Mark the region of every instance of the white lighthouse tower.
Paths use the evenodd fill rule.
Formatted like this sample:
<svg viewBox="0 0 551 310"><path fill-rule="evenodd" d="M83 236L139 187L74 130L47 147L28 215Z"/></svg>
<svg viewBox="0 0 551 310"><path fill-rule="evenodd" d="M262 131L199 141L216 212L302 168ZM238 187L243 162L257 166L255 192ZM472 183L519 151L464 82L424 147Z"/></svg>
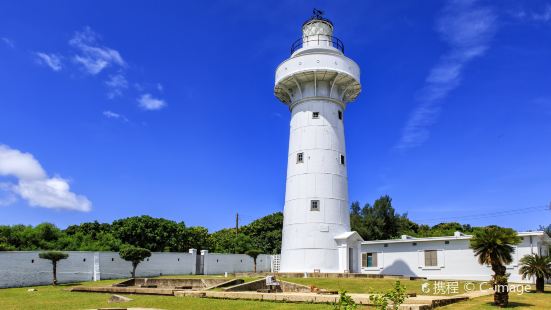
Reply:
<svg viewBox="0 0 551 310"><path fill-rule="evenodd" d="M322 12L314 9L314 15L302 25L302 37L292 45L290 57L278 66L275 77L275 96L289 107L291 116L282 247L280 272L359 272L361 237L355 232L350 232L350 225L347 176L347 163L344 133L344 114L347 103L353 101L360 92L360 69L356 63L344 55L344 44L333 35L333 23L322 16Z"/></svg>

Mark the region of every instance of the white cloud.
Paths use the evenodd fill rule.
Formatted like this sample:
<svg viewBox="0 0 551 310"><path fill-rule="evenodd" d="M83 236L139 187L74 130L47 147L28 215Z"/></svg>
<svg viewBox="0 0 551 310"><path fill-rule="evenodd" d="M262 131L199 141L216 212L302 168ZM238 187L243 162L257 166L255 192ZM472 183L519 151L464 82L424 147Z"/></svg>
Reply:
<svg viewBox="0 0 551 310"><path fill-rule="evenodd" d="M10 39L6 37L2 37L0 38L8 47L13 48L15 48L15 43Z"/></svg>
<svg viewBox="0 0 551 310"><path fill-rule="evenodd" d="M119 119L125 122L126 122L130 121L124 116L118 113L108 110L104 111L103 110L103 114L106 118L113 119Z"/></svg>
<svg viewBox="0 0 551 310"><path fill-rule="evenodd" d="M55 54L49 54L40 52L36 52L35 54L37 62L42 65L48 66L49 67L54 71L60 71L62 68L62 64L61 57Z"/></svg>
<svg viewBox="0 0 551 310"><path fill-rule="evenodd" d="M108 98L112 99L118 96L122 95L124 89L128 88L128 82L124 75L121 73L119 73L114 75L110 75L108 80L105 83L109 89L108 96Z"/></svg>
<svg viewBox="0 0 551 310"><path fill-rule="evenodd" d="M76 32L69 42L70 45L75 48L78 52L73 58L74 61L82 66L85 71L90 74L95 75L99 73L106 68L110 66L116 66L125 67L126 64L119 52L111 48L100 45L100 36L89 27L85 27L82 32Z"/></svg>
<svg viewBox="0 0 551 310"><path fill-rule="evenodd" d="M411 114L403 130L401 138L395 148L404 149L417 146L425 142L430 134L428 127L434 123L439 115L443 98L460 84L463 69L471 60L484 54L496 31L496 16L492 9L476 5L476 1L460 1L456 0L448 2L437 22L437 30L445 42L449 44L449 49L430 71L424 87L421 91L418 99L420 103Z"/></svg>
<svg viewBox="0 0 551 310"><path fill-rule="evenodd" d="M5 145L0 145L0 176L13 177L17 178L17 183L2 183L1 189L18 195L27 201L32 206L59 209L65 209L81 211L90 211L92 203L84 196L78 195L70 191L69 182L61 177L48 177L46 173L38 161L29 153L24 153ZM9 196L3 202L13 202L15 197Z"/></svg>
<svg viewBox="0 0 551 310"><path fill-rule="evenodd" d="M158 110L163 108L166 106L166 102L164 100L155 98L150 94L148 92L147 94L143 94L138 100L139 104L140 107L146 110Z"/></svg>
<svg viewBox="0 0 551 310"><path fill-rule="evenodd" d="M534 21L544 22L548 22L551 21L551 4L547 3L545 8L543 12L539 13L532 13L531 16Z"/></svg>
<svg viewBox="0 0 551 310"><path fill-rule="evenodd" d="M159 92L163 92L164 90L164 88L162 84L161 83L157 83L157 89Z"/></svg>

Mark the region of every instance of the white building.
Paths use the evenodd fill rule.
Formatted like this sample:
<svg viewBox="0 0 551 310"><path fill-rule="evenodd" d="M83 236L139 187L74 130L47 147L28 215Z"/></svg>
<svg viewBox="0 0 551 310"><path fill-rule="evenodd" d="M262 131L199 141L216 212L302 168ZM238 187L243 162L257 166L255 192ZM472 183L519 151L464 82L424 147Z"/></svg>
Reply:
<svg viewBox="0 0 551 310"><path fill-rule="evenodd" d="M399 275L425 277L430 280L475 280L488 281L493 273L490 267L479 264L473 250L469 248L469 240L472 236L456 232L454 236L423 238L415 238L403 235L401 239L363 241L361 247L361 272L370 274ZM548 235L541 231L519 232L518 235L522 238L522 242L516 246L513 256L513 262L507 266L507 271L510 275L509 282L534 282L534 279L528 280L522 280L519 274L519 262L522 257L533 253L541 255L548 255L549 247L551 240Z"/></svg>
<svg viewBox="0 0 551 310"><path fill-rule="evenodd" d="M346 158L344 131L344 113L347 103L354 100L360 92L360 70L357 64L345 56L343 43L333 36L333 24L321 16L321 12L315 10L314 16L303 24L302 37L293 44L290 57L278 66L275 77L275 96L289 107L291 113L289 146L281 260L280 272L359 272L359 254L361 237L356 233L350 231Z"/></svg>

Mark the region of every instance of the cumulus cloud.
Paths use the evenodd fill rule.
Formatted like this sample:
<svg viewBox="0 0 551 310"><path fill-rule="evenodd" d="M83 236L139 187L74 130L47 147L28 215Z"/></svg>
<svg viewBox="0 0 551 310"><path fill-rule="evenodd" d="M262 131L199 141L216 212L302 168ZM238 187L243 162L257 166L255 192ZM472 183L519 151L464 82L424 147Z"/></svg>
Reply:
<svg viewBox="0 0 551 310"><path fill-rule="evenodd" d="M104 111L103 110L103 114L106 118L113 119L117 119L121 120L125 122L126 122L130 121L124 116L118 113L108 110Z"/></svg>
<svg viewBox="0 0 551 310"><path fill-rule="evenodd" d="M158 110L163 108L166 106L166 102L164 100L155 98L150 94L146 93L147 94L143 94L139 99L138 97L138 102L140 107L146 110Z"/></svg>
<svg viewBox="0 0 551 310"><path fill-rule="evenodd" d="M48 66L50 68L54 71L60 71L62 68L62 64L61 57L55 54L49 54L40 52L36 52L35 54L37 62L42 65Z"/></svg>
<svg viewBox="0 0 551 310"><path fill-rule="evenodd" d="M28 202L31 206L58 209L66 209L86 212L91 210L91 202L85 197L71 192L69 183L67 180L57 176L53 177L49 177L38 161L37 161L32 154L13 149L6 145L0 145L0 176L8 177L12 177L16 179L16 183L2 183L0 189L9 193L8 198L2 201L10 203L14 201L13 193L17 195Z"/></svg>
<svg viewBox="0 0 551 310"><path fill-rule="evenodd" d="M89 27L85 27L83 31L79 32L76 32L69 42L70 46L76 49L77 53L73 56L73 60L78 64L81 65L85 72L94 75L99 73L109 66L116 66L125 67L126 64L119 52L117 50L101 45L101 37Z"/></svg>
<svg viewBox="0 0 551 310"><path fill-rule="evenodd" d="M122 95L123 91L127 88L128 88L128 82L125 76L122 73L118 73L114 75L110 75L108 80L105 83L109 90L107 95L109 99L113 99L114 98Z"/></svg>
<svg viewBox="0 0 551 310"><path fill-rule="evenodd" d="M443 98L460 84L463 69L471 60L484 54L488 48L491 40L496 32L496 16L494 11L490 8L477 5L476 1L466 0L462 1L453 0L448 2L437 21L437 30L441 37L449 46L448 50L430 71L426 79L424 88L420 92L418 99L420 103L411 114L403 130L402 135L396 147L398 149L404 149L417 146L425 142L430 135L429 128L437 119L439 115Z"/></svg>

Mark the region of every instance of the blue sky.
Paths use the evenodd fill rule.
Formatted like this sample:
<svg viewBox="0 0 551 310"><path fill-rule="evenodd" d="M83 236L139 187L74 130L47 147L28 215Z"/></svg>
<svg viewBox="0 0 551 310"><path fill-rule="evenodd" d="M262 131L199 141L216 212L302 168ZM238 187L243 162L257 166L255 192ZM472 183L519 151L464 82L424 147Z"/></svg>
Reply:
<svg viewBox="0 0 551 310"><path fill-rule="evenodd" d="M551 200L551 18L551 1L272 1L163 2L151 1L21 1L0 3L0 224L52 222L60 226L95 220L107 222L123 217L146 214L215 229L233 226L235 213L240 212L243 223L283 209L290 111L273 96L274 70L289 55L290 44L300 36L300 27L314 7L321 8L335 24L335 35L344 42L347 54L361 66L363 92L345 111L350 200L365 203L389 193L398 212L407 212L414 221L430 224L454 220L475 225L497 224L526 231L551 222L551 213L544 208Z"/></svg>

